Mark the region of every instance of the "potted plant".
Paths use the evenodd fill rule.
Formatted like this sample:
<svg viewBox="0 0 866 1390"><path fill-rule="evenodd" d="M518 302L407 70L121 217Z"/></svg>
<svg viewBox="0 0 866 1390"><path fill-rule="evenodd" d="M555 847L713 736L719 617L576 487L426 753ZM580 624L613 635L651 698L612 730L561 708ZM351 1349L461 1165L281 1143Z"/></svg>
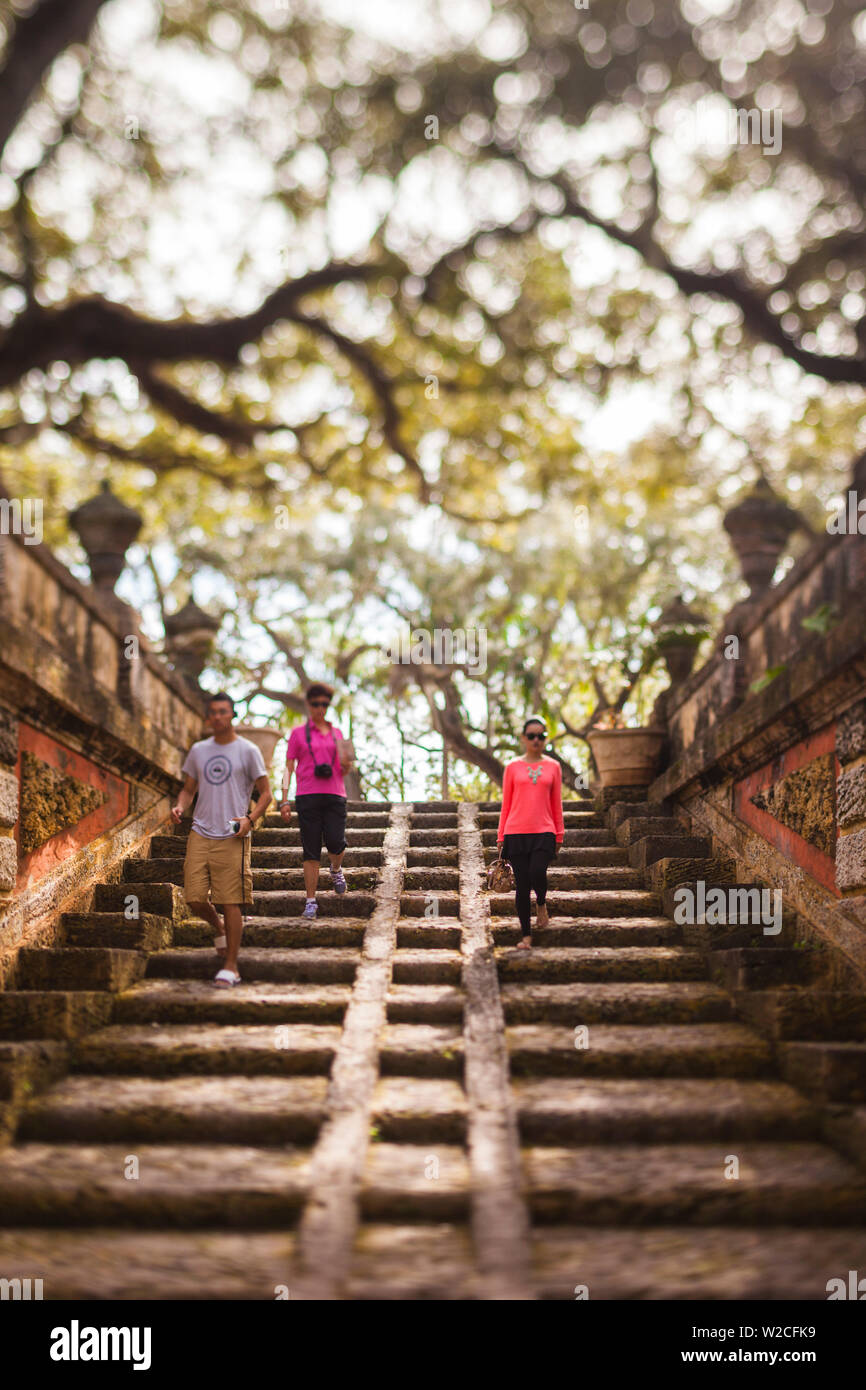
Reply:
<svg viewBox="0 0 866 1390"><path fill-rule="evenodd" d="M657 771L666 734L665 730L648 727L628 727L620 710L605 710L586 735L592 752L602 786L646 786L653 780Z"/></svg>
<svg viewBox="0 0 866 1390"><path fill-rule="evenodd" d="M709 634L706 625L706 618L688 607L680 594L664 609L653 627L656 636L654 651L664 659L672 685L683 682L691 673L699 645Z"/></svg>

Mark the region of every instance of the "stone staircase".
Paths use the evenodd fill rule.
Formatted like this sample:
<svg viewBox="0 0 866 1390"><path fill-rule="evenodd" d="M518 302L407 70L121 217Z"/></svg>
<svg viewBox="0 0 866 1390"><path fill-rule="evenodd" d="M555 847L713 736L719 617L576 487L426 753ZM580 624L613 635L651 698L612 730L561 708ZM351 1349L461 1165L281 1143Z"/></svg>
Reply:
<svg viewBox="0 0 866 1390"><path fill-rule="evenodd" d="M819 953L796 948L792 923L778 938L673 922L672 887L688 878L731 883L730 866L713 859L710 845L658 806L568 802L565 844L550 870L550 926L534 932L532 953L512 951L520 935L511 896L483 892L485 864L494 856L499 805L349 803L346 895L335 897L323 870L318 920L299 921L304 897L297 828L270 814L253 841L254 907L246 922L239 989L215 991L211 929L186 915L179 890L186 830L153 836L149 858L127 861L122 882L97 886L92 912L63 918L57 948L21 952L16 987L0 998L0 1142L0 1264L0 1277L42 1277L47 1298L572 1298L826 1298L826 1281L866 1265L866 1010L862 993L826 985Z"/></svg>

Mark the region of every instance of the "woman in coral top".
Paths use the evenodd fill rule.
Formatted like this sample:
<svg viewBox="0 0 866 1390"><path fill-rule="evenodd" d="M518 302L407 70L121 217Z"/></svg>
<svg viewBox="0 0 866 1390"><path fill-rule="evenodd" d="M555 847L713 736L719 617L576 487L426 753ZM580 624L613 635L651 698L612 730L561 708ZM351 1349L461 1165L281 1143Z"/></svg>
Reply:
<svg viewBox="0 0 866 1390"><path fill-rule="evenodd" d="M546 904L548 866L563 842L564 830L560 763L542 753L548 735L544 722L532 717L524 725L522 735L524 753L505 767L498 839L503 855L512 865L515 879L515 903L522 934L518 947L528 949L531 945L531 891L536 892L536 920L540 927L547 926L549 919Z"/></svg>

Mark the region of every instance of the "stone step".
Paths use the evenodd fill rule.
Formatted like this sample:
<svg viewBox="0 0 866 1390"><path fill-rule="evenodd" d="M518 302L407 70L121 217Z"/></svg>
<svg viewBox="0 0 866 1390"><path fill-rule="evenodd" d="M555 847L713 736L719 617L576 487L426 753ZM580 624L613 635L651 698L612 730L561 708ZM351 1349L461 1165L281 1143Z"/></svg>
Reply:
<svg viewBox="0 0 866 1390"><path fill-rule="evenodd" d="M258 848L254 845L251 852L251 862L254 870L302 869L304 860L303 852L300 846L288 847ZM350 870L362 869L375 870L380 867L382 860L382 849L377 847L354 846L348 849L342 865L348 876ZM330 865L329 857L324 850L321 857L322 883L327 881Z"/></svg>
<svg viewBox="0 0 866 1390"><path fill-rule="evenodd" d="M126 883L97 884L94 890L93 911L99 914L112 913L125 913L132 905L140 913L166 919L170 922L180 920L189 914L180 887L172 883L149 882L134 885Z"/></svg>
<svg viewBox="0 0 866 1390"><path fill-rule="evenodd" d="M0 992L0 1038L14 1040L41 1039L61 1040L74 1038L103 1025L111 1018L115 1000L112 994L102 991L25 990Z"/></svg>
<svg viewBox="0 0 866 1390"><path fill-rule="evenodd" d="M526 1149L522 1155L530 1211L537 1222L574 1222L603 1225L733 1224L754 1226L790 1224L801 1228L866 1223L866 1177L823 1144L778 1142L739 1141L737 1154L725 1154L725 1144L687 1143Z"/></svg>
<svg viewBox="0 0 866 1390"><path fill-rule="evenodd" d="M643 802L620 802L610 807L606 815L607 824L614 831L622 824L631 819L652 820L660 819L667 821L674 819L666 803Z"/></svg>
<svg viewBox="0 0 866 1390"><path fill-rule="evenodd" d="M416 828L413 824L410 828L409 835L409 848L413 849L440 848L449 848L453 849L457 848L458 835L456 823L453 828Z"/></svg>
<svg viewBox="0 0 866 1390"><path fill-rule="evenodd" d="M767 1075L773 1058L768 1044L750 1029L735 1023L683 1025L590 1025L585 1046L578 1047L573 1027L518 1025L505 1029L512 1075L557 1075L614 1076L757 1077Z"/></svg>
<svg viewBox="0 0 866 1390"><path fill-rule="evenodd" d="M728 1307L733 1299L751 1302L826 1301L828 1280L846 1277L848 1270L862 1268L866 1230L811 1227L805 1230L759 1227L753 1230L727 1225L702 1227L699 1232L686 1225L655 1225L650 1229L564 1225L536 1227L532 1248L535 1290L537 1298L574 1301L576 1285L587 1289L592 1300L642 1300L663 1297L668 1300L721 1302Z"/></svg>
<svg viewBox="0 0 866 1390"><path fill-rule="evenodd" d="M462 960L459 951L431 948L427 949L397 949L392 958L392 979L395 984L458 984L461 978Z"/></svg>
<svg viewBox="0 0 866 1390"><path fill-rule="evenodd" d="M358 950L349 948L310 948L303 950L283 950L243 946L241 959L244 982L295 982L352 984L361 955ZM204 948L188 949L177 948L155 954L147 963L147 978L152 979L191 979L211 982L221 960L213 950Z"/></svg>
<svg viewBox="0 0 866 1390"><path fill-rule="evenodd" d="M68 1060L68 1047L65 1042L42 1039L25 1041L0 1041L0 1101L16 1106L43 1089L64 1074Z"/></svg>
<svg viewBox="0 0 866 1390"><path fill-rule="evenodd" d="M75 1075L64 1080L22 1114L20 1137L25 1140L95 1143L167 1142L213 1143L312 1144L325 1117L326 1078L322 1076L182 1076L163 1080L148 1077Z"/></svg>
<svg viewBox="0 0 866 1390"><path fill-rule="evenodd" d="M566 830L573 830L602 827L604 823L602 818L591 808L567 809L567 803L563 804L563 824ZM487 829L494 828L498 830L500 817L500 811L492 811L480 810L477 817L477 823L481 829Z"/></svg>
<svg viewBox="0 0 866 1390"><path fill-rule="evenodd" d="M643 876L635 870L626 866L560 866L558 856L548 869L548 883L550 892L558 894L564 891L643 889Z"/></svg>
<svg viewBox="0 0 866 1390"><path fill-rule="evenodd" d="M721 1022L734 1018L733 1004L730 997L716 986L702 981L643 983L598 982L578 984L542 985L504 985L500 992L506 1023L517 1024L546 1022L564 1024L627 1023L631 1024Z"/></svg>
<svg viewBox="0 0 866 1390"><path fill-rule="evenodd" d="M559 870L573 868L629 868L627 850L615 845L590 845L569 848L561 847L551 866L550 873L555 868ZM484 847L485 862L490 865L498 856L498 845L492 844Z"/></svg>
<svg viewBox="0 0 866 1390"><path fill-rule="evenodd" d="M453 894L459 891L459 871L457 867L436 867L406 868L404 875L404 887L407 891L444 890Z"/></svg>
<svg viewBox="0 0 866 1390"><path fill-rule="evenodd" d="M735 997L740 1015L758 1029L775 1039L819 1041L853 1041L866 1042L866 994L795 986L780 989L755 991L737 991Z"/></svg>
<svg viewBox="0 0 866 1390"><path fill-rule="evenodd" d="M785 1079L808 1095L825 1100L858 1103L866 1102L866 1043L837 1041L797 1041L778 1044L778 1055L781 1074Z"/></svg>
<svg viewBox="0 0 866 1390"><path fill-rule="evenodd" d="M712 952L709 961L711 973L732 991L763 990L784 984L805 984L819 973L819 951L771 946L772 938L766 938L766 945L752 948L744 947Z"/></svg>
<svg viewBox="0 0 866 1390"><path fill-rule="evenodd" d="M0 1154L0 1207L5 1212L4 1224L10 1227L83 1226L192 1228L206 1226L251 1229L295 1223L308 1191L309 1154L306 1150L222 1146L141 1144L136 1148L137 1177L128 1178L130 1156L125 1145L26 1143Z"/></svg>
<svg viewBox="0 0 866 1390"><path fill-rule="evenodd" d="M372 892L357 892L349 891L339 896L329 886L323 890L321 886L317 895L320 905L320 911L330 917L368 917L373 909L375 900ZM307 897L304 892L280 891L260 891L255 889L255 880L251 915L295 917L301 917Z"/></svg>
<svg viewBox="0 0 866 1390"><path fill-rule="evenodd" d="M457 951L461 945L462 929L459 919L455 916L448 916L444 914L428 917L398 919L396 930L396 939L398 950L423 950L427 949Z"/></svg>
<svg viewBox="0 0 866 1390"><path fill-rule="evenodd" d="M324 1075L329 1072L341 1032L339 1024L299 1023L264 1025L113 1025L76 1042L71 1064L76 1072L153 1076L206 1075Z"/></svg>
<svg viewBox="0 0 866 1390"><path fill-rule="evenodd" d="M347 802L347 825L356 828L387 827L390 816L390 803L377 803L374 808L373 803L355 803ZM264 828L285 828L279 812L269 810L264 817ZM297 825L294 797L290 797L292 809L292 825Z"/></svg>
<svg viewBox="0 0 866 1390"><path fill-rule="evenodd" d="M309 948L360 948L368 922L366 918L334 917L327 915L322 904L318 918L308 921L297 916L288 921L280 916L245 916L242 946L244 953L249 947L304 951ZM189 919L175 927L174 940L176 945L185 947L212 948L214 932L212 927L200 919Z"/></svg>
<svg viewBox="0 0 866 1390"><path fill-rule="evenodd" d="M225 1023L286 1024L296 1022L339 1023L342 1019L351 995L351 987L346 984L324 984L251 982L229 989L216 989L212 982L186 979L152 979L117 997L114 1018L118 1024Z"/></svg>
<svg viewBox="0 0 866 1390"><path fill-rule="evenodd" d="M380 1072L382 1076L411 1076L461 1078L463 1069L463 1039L461 1026L454 1024L417 1024L389 1023L383 1030L380 1049Z"/></svg>
<svg viewBox="0 0 866 1390"><path fill-rule="evenodd" d="M272 1300L287 1286L287 1273L294 1260L295 1236L291 1229L276 1232L224 1231L218 1221L210 1230L197 1231L193 1240L188 1232L112 1230L104 1226L96 1230L70 1231L20 1228L0 1233L0 1269L37 1269L53 1300L98 1299L108 1301L192 1300L200 1298L204 1289L211 1301Z"/></svg>
<svg viewBox="0 0 866 1390"><path fill-rule="evenodd" d="M642 873L658 860L674 856L698 859L710 855L712 851L712 840L708 837L680 835L649 834L629 843L629 864ZM632 825L633 821L625 824Z"/></svg>
<svg viewBox="0 0 866 1390"><path fill-rule="evenodd" d="M866 1172L866 1105L832 1105L822 1109L821 1121L822 1137L835 1148L846 1155L861 1171Z"/></svg>
<svg viewBox="0 0 866 1390"><path fill-rule="evenodd" d="M73 947L108 947L124 950L155 951L171 945L174 924L170 918L142 912L137 918L129 918L119 911L110 912L64 913L61 917L61 934L64 944Z"/></svg>
<svg viewBox="0 0 866 1390"><path fill-rule="evenodd" d="M553 891L547 903L550 917L585 917L589 916L622 917L656 915L658 911L658 898L653 894L639 889L595 890L586 889L577 891ZM513 915L515 906L514 892L500 893L490 892L489 896L491 915Z"/></svg>
<svg viewBox="0 0 866 1390"><path fill-rule="evenodd" d="M604 947L673 945L681 942L682 930L665 917L593 918L571 918L551 916L547 927L541 928L532 921L532 942L539 947ZM494 927L494 939L499 945L502 926L507 924L512 928L510 940L519 938L519 924L516 917L508 918L497 918Z"/></svg>
<svg viewBox="0 0 866 1390"><path fill-rule="evenodd" d="M568 849L588 847L618 847L612 833L607 829L602 827L594 828L577 828L573 829L566 827L563 842L563 849ZM493 828L487 828L480 831L482 842L485 847L497 845L497 830Z"/></svg>
<svg viewBox="0 0 866 1390"><path fill-rule="evenodd" d="M438 1143L434 1154L428 1146L405 1143L374 1142L369 1146L362 1176L359 1198L362 1217L374 1220L460 1221L469 1216L471 1186L468 1159L462 1146Z"/></svg>
<svg viewBox="0 0 866 1390"><path fill-rule="evenodd" d="M677 840L688 837L690 833L688 826L683 822L672 816L667 817L631 815L620 820L613 830L615 840L618 845L627 847L648 836L667 838Z"/></svg>
<svg viewBox="0 0 866 1390"><path fill-rule="evenodd" d="M407 868L433 868L458 867L458 850L455 843L455 847L424 847L420 849L408 849L406 858Z"/></svg>
<svg viewBox="0 0 866 1390"><path fill-rule="evenodd" d="M372 1103L372 1119L376 1138L392 1143L428 1144L445 1143L460 1143L465 1140L467 1125L467 1101L462 1087L458 1081L417 1077L391 1077L378 1080Z"/></svg>
<svg viewBox="0 0 866 1390"><path fill-rule="evenodd" d="M356 1239L349 1276L345 1288L345 1298L368 1301L445 1300L480 1300L488 1296L485 1283L477 1270L470 1229L467 1223L432 1222L382 1223L364 1222Z"/></svg>
<svg viewBox="0 0 866 1390"><path fill-rule="evenodd" d="M521 1139L527 1144L672 1143L690 1140L699 1135L703 1141L733 1144L744 1139L806 1140L820 1137L818 1109L789 1085L773 1080L694 1079L677 1076L674 1080L641 1077L637 1079L564 1077L514 1081L513 1086Z"/></svg>
<svg viewBox="0 0 866 1390"><path fill-rule="evenodd" d="M459 912L459 897L456 892L439 889L431 889L426 891L412 892L402 892L400 899L400 911L403 916L431 917L433 907L437 917L456 917Z"/></svg>
<svg viewBox="0 0 866 1390"><path fill-rule="evenodd" d="M674 907L674 889L684 883L694 885L699 880L709 887L716 886L726 886L734 883L737 877L733 862L716 856L695 858L679 856L663 856L649 865L646 872L648 884L651 888L664 894L665 910L672 912Z"/></svg>
<svg viewBox="0 0 866 1390"><path fill-rule="evenodd" d="M463 1022L464 996L462 990L452 984L393 984L386 997L387 1017L389 1023L438 1023Z"/></svg>
<svg viewBox="0 0 866 1390"><path fill-rule="evenodd" d="M456 803L451 811L416 811L412 813L410 825L412 829L428 830L439 829L451 829L456 835L458 820Z"/></svg>
<svg viewBox="0 0 866 1390"><path fill-rule="evenodd" d="M279 891L284 892L295 892L306 897L304 891L305 884L303 868L282 867L278 868L253 868L254 893ZM347 862L344 869L349 894L372 893L378 880L378 869L361 867ZM320 874L317 890L317 897L334 893L330 870L327 866Z"/></svg>
<svg viewBox="0 0 866 1390"><path fill-rule="evenodd" d="M61 948L25 948L20 951L17 961L17 976L19 987L24 990L76 990L117 992L128 988L143 976L148 960L142 951L113 949L106 947L65 947Z"/></svg>
<svg viewBox="0 0 866 1390"><path fill-rule="evenodd" d="M279 827L254 828L252 850L281 848L287 850L295 850L300 848L300 837L297 818L295 814L287 827L281 821ZM350 849L379 849L380 854L386 832L384 828L359 829L347 824L345 839ZM323 852L323 861L327 858Z"/></svg>
<svg viewBox="0 0 866 1390"><path fill-rule="evenodd" d="M497 952L497 967L502 985L518 982L563 983L570 981L703 981L707 972L700 952L679 947L624 947L557 947Z"/></svg>

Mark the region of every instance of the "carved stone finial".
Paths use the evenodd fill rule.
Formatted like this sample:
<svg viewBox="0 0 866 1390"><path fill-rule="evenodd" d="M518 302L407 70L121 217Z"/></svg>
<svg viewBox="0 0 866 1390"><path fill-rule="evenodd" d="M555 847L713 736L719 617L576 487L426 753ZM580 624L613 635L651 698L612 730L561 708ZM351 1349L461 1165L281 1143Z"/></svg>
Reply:
<svg viewBox="0 0 866 1390"><path fill-rule="evenodd" d="M761 475L751 491L725 515L723 523L739 560L743 577L749 586L751 599L757 597L770 586L781 553L791 533L802 524L798 513L775 494L765 477Z"/></svg>
<svg viewBox="0 0 866 1390"><path fill-rule="evenodd" d="M136 538L142 526L142 517L113 494L107 481L102 481L99 494L81 505L69 514L69 524L78 535L87 555L94 587L104 593L112 594L125 565L126 551Z"/></svg>

